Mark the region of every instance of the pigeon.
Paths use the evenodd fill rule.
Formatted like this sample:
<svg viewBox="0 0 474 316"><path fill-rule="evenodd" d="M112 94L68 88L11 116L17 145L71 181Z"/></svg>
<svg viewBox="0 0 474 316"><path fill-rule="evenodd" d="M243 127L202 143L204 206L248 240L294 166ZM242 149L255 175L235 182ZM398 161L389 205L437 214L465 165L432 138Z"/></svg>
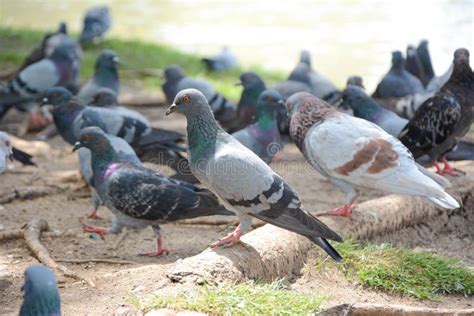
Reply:
<svg viewBox="0 0 474 316"><path fill-rule="evenodd" d="M238 120L239 122L238 126L235 130L240 130L249 124L255 121L256 110L259 96L266 89L266 85L259 75L253 72L246 72L240 75L239 81L235 85L242 85L243 88L239 102L237 105Z"/></svg>
<svg viewBox="0 0 474 316"><path fill-rule="evenodd" d="M365 92L362 88L354 85L349 85L343 92L343 101L340 106L347 106L351 108L354 116L374 123L394 137L397 137L408 122L408 120L400 117L398 115L391 111L382 107L378 104L369 96Z"/></svg>
<svg viewBox="0 0 474 316"><path fill-rule="evenodd" d="M61 316L61 304L60 295L56 279L54 273L47 267L43 265L30 265L25 271L25 281L22 287L24 294L23 302L20 309L19 316Z"/></svg>
<svg viewBox="0 0 474 316"><path fill-rule="evenodd" d="M136 111L127 108L118 104L117 94L111 89L107 88L99 88L94 96L92 100L89 104L90 106L106 108L111 109L123 115L135 118L141 121L147 121L147 118L140 113Z"/></svg>
<svg viewBox="0 0 474 316"><path fill-rule="evenodd" d="M437 91L448 81L451 76L453 69L453 64L451 64L447 71L442 75L441 76L432 78L430 82L428 84L426 88L426 91L432 92L436 92Z"/></svg>
<svg viewBox="0 0 474 316"><path fill-rule="evenodd" d="M416 50L421 63L423 68L423 70L426 80L424 84L426 88L427 83L431 81L435 76L434 70L432 64L430 53L428 47L428 40L422 40Z"/></svg>
<svg viewBox="0 0 474 316"><path fill-rule="evenodd" d="M428 155L433 164L436 168L438 173L442 174L457 175L456 171L449 164L445 157L446 153L451 152L458 142L469 130L474 120L474 75L469 64L469 52L466 48L461 48L456 50L454 54L453 69L452 75L448 81L435 95L424 102L400 134L399 138L404 145L412 152L415 158L417 158L423 155ZM445 165L443 169L439 166L438 161L442 162Z"/></svg>
<svg viewBox="0 0 474 316"><path fill-rule="evenodd" d="M216 118L225 128L233 128L236 123L236 105L228 100L213 88L211 84L203 80L195 79L188 77L180 66L176 65L170 65L165 69L164 74L166 82L162 86L162 88L168 103L172 103L176 94L182 89L193 88L199 90L205 95L209 102Z"/></svg>
<svg viewBox="0 0 474 316"><path fill-rule="evenodd" d="M354 76L351 76L347 79L346 86L352 85L357 86L363 89L365 89L365 86L364 86L362 77L357 75L352 75Z"/></svg>
<svg viewBox="0 0 474 316"><path fill-rule="evenodd" d="M365 119L377 125L394 137L398 137L404 127L408 124L409 120L399 116L393 112L382 107L369 96L365 94L363 90L355 86L348 86L346 90L344 90L344 96L342 106L349 106L353 111L354 116L360 118ZM461 139L455 149L447 154L447 159L455 161L469 160L473 160L474 156L474 144ZM425 162L417 158L418 163Z"/></svg>
<svg viewBox="0 0 474 316"><path fill-rule="evenodd" d="M423 92L424 90L423 86L419 79L408 72L405 68L405 61L400 51L396 51L392 53L392 66L390 70L381 81L371 97L378 98L403 97L410 94L419 93Z"/></svg>
<svg viewBox="0 0 474 316"><path fill-rule="evenodd" d="M109 29L111 25L112 21L108 6L95 6L88 9L84 17L83 22L83 28L82 32L80 36L80 42L85 43L96 42L102 39L104 35Z"/></svg>
<svg viewBox="0 0 474 316"><path fill-rule="evenodd" d="M333 94L339 92L339 89L328 79L321 74L312 69L311 56L309 51L303 50L300 54L300 63L304 64L308 66L310 70L309 76L312 89L311 93L316 96L324 100L331 99Z"/></svg>
<svg viewBox="0 0 474 316"><path fill-rule="evenodd" d="M168 178L157 172L146 168L140 164L122 159L104 134L90 128L85 128L80 132L79 139L74 146L74 150L84 147L90 149L94 183L95 187L101 199L115 216L111 226L107 228L88 225L84 223L84 229L88 232L93 232L102 235L109 233L119 234L124 226L139 229L149 226L153 228L157 238L157 247L156 251L142 254L148 256L160 256L169 251L164 247L160 224L164 222L170 222L202 216L217 215L235 215L220 204L216 196L206 189L201 189L189 183Z"/></svg>
<svg viewBox="0 0 474 316"><path fill-rule="evenodd" d="M239 243L240 237L251 230L251 218L254 217L266 222L307 237L314 243L325 250L334 260L341 262L342 258L327 240L342 241L341 237L327 226L311 215L303 206L298 196L288 184L263 161L249 149L223 130L218 124L213 115L211 108L204 95L196 89L184 89L177 94L173 103L166 112L166 116L174 112L185 113L187 124L188 156L192 172L201 183L217 195L228 209L235 212L239 217L240 223L235 230L223 239L211 245L212 247L229 246Z"/></svg>
<svg viewBox="0 0 474 316"><path fill-rule="evenodd" d="M3 91L0 91L0 119L7 113L7 111L15 105L34 100L40 98L47 89L56 86L62 86L67 88L75 84L76 74L79 70L79 66L76 62L74 54L70 46L66 44L62 44L57 47L51 55L36 63L30 65L18 73L14 78L7 82L6 87Z"/></svg>
<svg viewBox="0 0 474 316"><path fill-rule="evenodd" d="M275 156L281 151L282 147L281 139L277 124L276 115L282 106L286 112L283 99L279 93L275 90L266 90L259 96L257 108L256 122L239 131L232 134L239 142L251 150L269 165Z"/></svg>
<svg viewBox="0 0 474 316"><path fill-rule="evenodd" d="M206 65L207 69L211 71L224 71L233 69L238 67L237 57L232 53L228 47L224 47L221 52L213 57L207 58L202 58L202 62Z"/></svg>
<svg viewBox="0 0 474 316"><path fill-rule="evenodd" d="M424 197L438 206L447 209L459 208L457 201L444 191L443 187L448 186L449 181L417 164L408 149L398 140L373 123L337 111L327 103L308 93L297 93L288 99L286 105L291 116L290 129L290 135L310 165L329 180L346 194L346 205L326 213L330 215L351 217L351 212L358 194L358 188L382 190L386 192Z"/></svg>
<svg viewBox="0 0 474 316"><path fill-rule="evenodd" d="M91 218L100 218L97 214L97 210L101 204L101 200L96 190L95 190L93 174L91 163L91 155L90 151L86 148L81 148L78 150L80 169L80 171L83 177L86 181L91 189L92 193L91 203L93 207L91 213L86 217ZM98 127L88 127L90 131L104 135L108 140L121 159L135 163L140 165L140 160L131 146L122 138L111 135L106 134Z"/></svg>
<svg viewBox="0 0 474 316"><path fill-rule="evenodd" d="M408 45L407 48L406 52L406 56L405 67L407 71L419 79L423 85L424 88L428 83L430 79L427 79L427 78L424 71L423 64L422 65L419 55L418 57L417 49L412 45Z"/></svg>
<svg viewBox="0 0 474 316"><path fill-rule="evenodd" d="M113 90L117 96L119 94L120 86L119 76L117 66L119 62L119 58L113 51L107 50L103 50L96 60L94 76L81 88L77 95L77 96L83 103L88 104L92 101L95 95L101 87L105 87Z"/></svg>
<svg viewBox="0 0 474 316"><path fill-rule="evenodd" d="M6 169L7 165L7 158L13 161L13 151L11 142L10 138L8 134L4 132L0 132L0 174L4 173Z"/></svg>
<svg viewBox="0 0 474 316"><path fill-rule="evenodd" d="M410 119L414 116L416 112L423 102L434 95L434 91L424 91L424 92L412 94L402 97L380 98L374 98L375 102L376 102L384 107L389 109L394 112L398 115L406 119Z"/></svg>

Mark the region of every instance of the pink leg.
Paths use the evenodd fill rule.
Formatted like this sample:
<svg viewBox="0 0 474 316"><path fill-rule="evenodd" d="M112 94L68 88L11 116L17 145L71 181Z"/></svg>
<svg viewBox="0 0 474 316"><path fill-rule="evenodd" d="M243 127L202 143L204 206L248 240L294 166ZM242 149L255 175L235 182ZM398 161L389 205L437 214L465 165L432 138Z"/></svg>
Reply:
<svg viewBox="0 0 474 316"><path fill-rule="evenodd" d="M459 173L461 173L465 175L465 172L456 168L453 168L445 158L443 157L441 160L441 161L444 165L444 169L442 170L442 174L448 174L452 176L459 176L458 172Z"/></svg>
<svg viewBox="0 0 474 316"><path fill-rule="evenodd" d="M89 232L98 234L101 238L103 240L105 240L104 235L108 233L109 233L109 228L90 225L86 223L83 221L81 221L81 223L85 232Z"/></svg>
<svg viewBox="0 0 474 316"><path fill-rule="evenodd" d="M222 246L230 247L240 242L240 238L243 234L241 230L241 225L239 224L235 230L222 239L210 245L211 248L216 248Z"/></svg>
<svg viewBox="0 0 474 316"><path fill-rule="evenodd" d="M353 204L347 204L338 208L332 210L326 213L325 214L325 215L336 216L340 216L350 218L348 219L352 220L352 209L355 208L355 204L351 203Z"/></svg>
<svg viewBox="0 0 474 316"><path fill-rule="evenodd" d="M163 238L161 232L158 232L156 233L157 237L157 250L155 251L142 253L138 254L141 256L156 257L161 256L164 254L168 255L169 254L169 250L164 247Z"/></svg>
<svg viewBox="0 0 474 316"><path fill-rule="evenodd" d="M98 209L94 208L91 212L87 217L87 218L92 219L104 219L98 215L97 214Z"/></svg>

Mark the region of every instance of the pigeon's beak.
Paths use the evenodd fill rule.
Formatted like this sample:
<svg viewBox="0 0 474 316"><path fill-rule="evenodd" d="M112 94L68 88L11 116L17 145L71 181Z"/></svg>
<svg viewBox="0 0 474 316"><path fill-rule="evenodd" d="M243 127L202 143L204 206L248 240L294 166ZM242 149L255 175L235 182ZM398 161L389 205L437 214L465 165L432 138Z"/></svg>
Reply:
<svg viewBox="0 0 474 316"><path fill-rule="evenodd" d="M167 116L172 113L175 112L177 107L176 104L172 104L167 110L165 113L166 117Z"/></svg>
<svg viewBox="0 0 474 316"><path fill-rule="evenodd" d="M8 158L9 156L10 161L12 161L13 163L14 157L12 150L10 150L9 154Z"/></svg>
<svg viewBox="0 0 474 316"><path fill-rule="evenodd" d="M243 85L242 81L238 80L240 81L236 81L234 84L234 86L242 86Z"/></svg>
<svg viewBox="0 0 474 316"><path fill-rule="evenodd" d="M115 64L121 64L119 57L115 56L116 57L112 57L114 58L112 59Z"/></svg>
<svg viewBox="0 0 474 316"><path fill-rule="evenodd" d="M80 142L79 141L75 143L73 148L72 152L74 152L79 149L85 146Z"/></svg>
<svg viewBox="0 0 474 316"><path fill-rule="evenodd" d="M42 102L40 107L41 115L45 118L48 123L52 123L53 122L53 118L50 110L50 106L48 103L48 99L44 98Z"/></svg>
<svg viewBox="0 0 474 316"><path fill-rule="evenodd" d="M43 107L49 105L49 101L48 98L44 97L46 98L43 98L41 103L40 106Z"/></svg>

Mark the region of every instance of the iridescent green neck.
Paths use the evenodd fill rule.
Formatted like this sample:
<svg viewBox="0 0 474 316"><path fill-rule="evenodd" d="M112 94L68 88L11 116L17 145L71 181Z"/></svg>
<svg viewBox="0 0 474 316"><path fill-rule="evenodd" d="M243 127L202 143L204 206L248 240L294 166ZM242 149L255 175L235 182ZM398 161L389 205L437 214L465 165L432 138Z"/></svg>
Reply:
<svg viewBox="0 0 474 316"><path fill-rule="evenodd" d="M257 120L256 124L259 129L270 129L275 126L276 126L276 114L274 111L270 111L257 108Z"/></svg>
<svg viewBox="0 0 474 316"><path fill-rule="evenodd" d="M194 114L188 115L187 119L188 121L187 130L190 155L190 159L192 163L200 159L207 157L215 145L217 136L219 132L223 132L222 128L216 122L213 115L209 110L204 113Z"/></svg>

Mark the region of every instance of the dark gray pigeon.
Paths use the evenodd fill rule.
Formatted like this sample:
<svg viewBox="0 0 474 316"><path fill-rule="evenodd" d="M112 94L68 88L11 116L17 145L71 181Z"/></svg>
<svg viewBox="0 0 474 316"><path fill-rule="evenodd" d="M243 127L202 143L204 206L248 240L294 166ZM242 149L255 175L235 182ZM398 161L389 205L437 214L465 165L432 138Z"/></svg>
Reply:
<svg viewBox="0 0 474 316"><path fill-rule="evenodd" d="M428 155L433 164L436 168L438 173L443 174L457 175L456 170L453 169L445 158L446 153L452 151L455 147L460 139L468 132L474 120L474 74L469 64L469 50L462 48L455 50L453 62L454 66L452 74L448 81L435 95L424 102L417 111L414 116L400 134L399 138L402 142L413 154L415 158ZM438 161L443 162L444 166L443 170L439 165Z"/></svg>
<svg viewBox="0 0 474 316"><path fill-rule="evenodd" d="M430 53L428 47L428 40L422 40L417 48L417 54L419 58L422 65L423 69L426 79L425 88L427 83L431 81L435 76L434 70L432 64Z"/></svg>
<svg viewBox="0 0 474 316"><path fill-rule="evenodd" d="M423 86L420 80L408 72L405 68L405 60L399 50L392 53L392 66L389 72L384 77L378 85L372 97L377 98L403 97L412 94L424 92Z"/></svg>
<svg viewBox="0 0 474 316"><path fill-rule="evenodd" d="M151 225L157 237L157 251L141 254L148 256L159 256L169 251L164 247L160 223L211 215L234 215L219 204L217 197L207 190L199 188L189 183L168 178L157 172L146 168L139 164L124 160L119 156L103 133L98 133L90 128L86 128L80 132L79 141L74 145L74 150L85 147L91 150L94 185L101 199L115 216L111 226L107 228L84 224L84 229L89 232L97 233L101 235L109 233L118 234L125 227L140 229Z"/></svg>
<svg viewBox="0 0 474 316"><path fill-rule="evenodd" d="M251 150L269 165L275 156L282 151L282 142L278 127L276 116L282 106L286 113L286 109L283 99L279 93L275 90L266 90L259 96L256 112L256 122L239 131L232 134L239 142Z"/></svg>
<svg viewBox="0 0 474 316"><path fill-rule="evenodd" d="M233 69L238 67L237 57L232 53L228 47L224 47L221 52L216 55L212 57L206 58L202 58L202 59L209 71L224 71Z"/></svg>
<svg viewBox="0 0 474 316"><path fill-rule="evenodd" d="M27 268L24 273L25 279L22 289L24 292L23 302L20 309L19 316L61 316L61 304L60 295L56 279L54 273L47 267L43 265L32 265Z"/></svg>
<svg viewBox="0 0 474 316"><path fill-rule="evenodd" d="M407 47L406 54L405 69L420 80L424 87L428 84L429 80L425 74L425 72L416 48L412 45L408 45Z"/></svg>
<svg viewBox="0 0 474 316"><path fill-rule="evenodd" d="M91 212L88 216L88 218L100 218L97 214L97 210L101 204L101 200L96 190L95 189L94 180L91 162L91 153L89 149L85 148L81 148L78 150L80 169L81 173L91 189L92 195L91 203L93 207ZM122 138L106 134L98 127L88 127L89 131L101 134L106 137L120 158L125 161L129 161L137 164L141 163L132 147Z"/></svg>
<svg viewBox="0 0 474 316"><path fill-rule="evenodd" d="M255 154L222 129L215 120L210 106L202 93L195 89L187 89L179 92L176 96L174 102L167 111L166 115L175 112L183 112L187 119L188 149L188 156L192 172L201 183L220 197L226 207L239 215L240 223L236 229L225 238L211 245L215 247L226 245L233 245L239 242L242 235L250 231L252 216L282 228L305 236L322 248L337 262L343 259L326 239L341 241L341 237L309 213L303 206L298 196L289 185Z"/></svg>
<svg viewBox="0 0 474 316"><path fill-rule="evenodd" d="M108 88L114 91L117 96L120 90L120 84L119 75L117 67L119 60L118 56L112 51L108 50L103 50L96 60L94 76L81 88L76 97L81 100L83 103L88 104L92 101L94 97L101 88Z"/></svg>
<svg viewBox="0 0 474 316"><path fill-rule="evenodd" d="M38 99L45 93L47 89L56 86L60 86L68 88L76 84L80 64L78 64L74 52L68 44L60 44L51 55L45 58L40 61L30 65L18 73L14 78L7 82L6 87L0 93L0 119L4 116L11 107L26 102Z"/></svg>
<svg viewBox="0 0 474 316"><path fill-rule="evenodd" d="M85 14L83 21L83 28L82 32L80 36L80 42L83 43L97 42L100 41L111 26L112 21L109 9L107 6L103 5L104 6L95 6L88 9Z"/></svg>
<svg viewBox="0 0 474 316"><path fill-rule="evenodd" d="M306 50L302 50L300 54L300 63L305 64L309 67L310 71L309 76L311 84L310 84L312 89L311 93L321 99L326 100L331 99L334 93L340 92L338 88L331 81L321 74L312 68L311 57L310 52Z"/></svg>
<svg viewBox="0 0 474 316"><path fill-rule="evenodd" d="M228 100L221 94L214 89L211 84L203 80L195 79L188 77L180 66L176 65L169 65L164 72L166 82L162 86L163 92L164 92L168 103L172 103L176 94L181 90L191 88L201 91L206 97L210 104L216 118L224 128L232 127L235 123L237 115L236 110L236 105Z"/></svg>

